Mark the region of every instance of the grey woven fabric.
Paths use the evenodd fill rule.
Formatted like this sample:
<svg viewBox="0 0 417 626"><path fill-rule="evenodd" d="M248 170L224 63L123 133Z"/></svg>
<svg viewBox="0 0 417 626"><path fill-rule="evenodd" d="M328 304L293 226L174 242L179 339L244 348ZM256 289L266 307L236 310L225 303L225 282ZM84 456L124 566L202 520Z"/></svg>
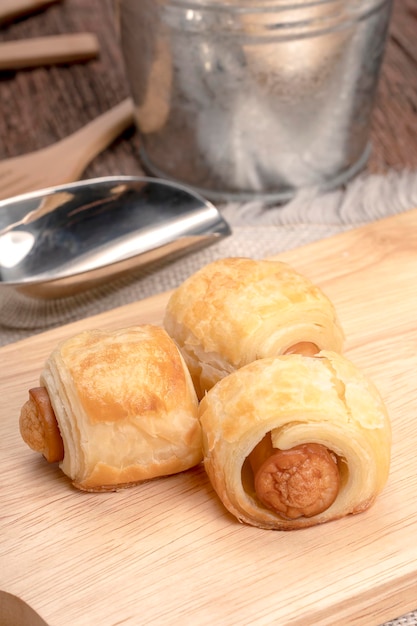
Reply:
<svg viewBox="0 0 417 626"><path fill-rule="evenodd" d="M130 276L70 297L53 300L37 300L12 291L0 291L0 345L4 345L63 324L94 315L162 292L176 287L189 275L205 264L219 257L243 255L258 258L275 255L279 253L417 206L417 173L413 172L391 173L385 176L358 177L344 189L320 195L314 188L304 191L284 206L270 206L255 202L240 204L229 204L219 207L232 228L233 235L215 245L166 265L151 268L144 274Z"/></svg>

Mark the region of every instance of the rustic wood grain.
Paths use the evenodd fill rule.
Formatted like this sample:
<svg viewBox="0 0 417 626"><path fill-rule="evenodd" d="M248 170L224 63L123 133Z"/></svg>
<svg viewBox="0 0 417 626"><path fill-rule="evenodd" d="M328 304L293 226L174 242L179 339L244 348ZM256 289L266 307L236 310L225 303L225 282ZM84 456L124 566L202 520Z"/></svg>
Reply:
<svg viewBox="0 0 417 626"><path fill-rule="evenodd" d="M63 33L90 32L97 36L100 48L99 58L88 63L75 64L62 67L40 68L17 72L2 72L0 76L0 158L22 154L48 145L75 131L101 113L116 105L129 95L118 43L114 17L112 0L65 0L34 16L28 17L0 30L0 42ZM83 178L112 174L140 174L141 170L137 155L138 149L138 140L134 130L129 130L118 140L85 171Z"/></svg>
<svg viewBox="0 0 417 626"><path fill-rule="evenodd" d="M9 614L25 614L23 602L32 607L49 626L187 624L232 626L245 623L302 626L375 626L415 608L415 590L417 583L417 547L415 536L417 474L415 470L417 386L414 379L417 366L417 291L414 284L417 271L417 209L280 255L319 284L334 301L347 335L347 355L374 379L387 404L393 427L392 469L387 486L370 511L318 527L292 532L266 531L238 524L220 505L201 467L176 476L159 479L118 493L88 494L76 491L55 465L50 466L24 445L18 431L18 414L30 387L36 384L42 363L58 340L88 327L113 327L142 322L161 323L167 294L162 295L65 326L0 349L1 374L0 383L1 498L0 519L0 590L17 597L15 606L8 596L0 597ZM25 624L16 620L13 626Z"/></svg>
<svg viewBox="0 0 417 626"><path fill-rule="evenodd" d="M64 184L79 179L88 164L128 128L133 125L134 109L131 98L127 98L114 107L97 116L81 128L49 146L5 160L0 161L0 199L40 189L44 189L54 185Z"/></svg>
<svg viewBox="0 0 417 626"><path fill-rule="evenodd" d="M390 169L417 169L417 45L416 41L417 23L417 5L415 0L394 0L390 32L383 64L372 124L372 135L373 151L369 164L369 170L376 173L383 173Z"/></svg>
<svg viewBox="0 0 417 626"><path fill-rule="evenodd" d="M43 147L65 136L126 97L129 92L117 37L113 4L113 0L64 0L39 13L0 28L0 41L8 41L32 37L88 31L96 34L100 44L100 59L88 63L56 68L38 68L16 73L4 72L0 74L0 158L16 155ZM373 151L368 167L369 172L383 173L390 169L417 168L417 54L415 34L417 27L417 13L415 0L394 0L392 20L372 124L372 137ZM83 178L105 175L124 174L131 175L143 173L138 156L139 139L132 129L95 160L85 172Z"/></svg>

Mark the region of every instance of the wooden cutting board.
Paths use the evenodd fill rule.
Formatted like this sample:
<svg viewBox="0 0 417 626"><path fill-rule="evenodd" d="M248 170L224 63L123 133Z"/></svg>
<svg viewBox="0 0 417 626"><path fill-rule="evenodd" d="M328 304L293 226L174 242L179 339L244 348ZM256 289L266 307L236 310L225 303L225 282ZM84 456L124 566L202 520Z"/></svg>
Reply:
<svg viewBox="0 0 417 626"><path fill-rule="evenodd" d="M176 476L163 478L114 494L87 494L74 490L56 466L50 466L24 445L18 431L18 415L30 387L36 385L43 362L58 340L88 327L113 327L144 322L161 323L166 294L47 332L1 349L1 433L0 624L37 624L29 606L50 626L134 626L151 624L212 625L377 625L417 607L417 397L417 209L284 254L279 256L319 284L335 303L347 335L346 354L372 377L387 403L393 426L393 455L390 481L374 506L368 512L314 528L290 532L267 531L241 525L225 511L217 499L201 467Z"/></svg>

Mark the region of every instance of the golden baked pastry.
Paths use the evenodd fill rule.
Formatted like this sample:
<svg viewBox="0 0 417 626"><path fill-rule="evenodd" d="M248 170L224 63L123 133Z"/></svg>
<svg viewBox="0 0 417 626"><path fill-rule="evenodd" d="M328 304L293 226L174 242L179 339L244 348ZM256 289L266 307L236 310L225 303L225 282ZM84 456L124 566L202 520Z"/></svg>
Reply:
<svg viewBox="0 0 417 626"><path fill-rule="evenodd" d="M258 261L245 258L226 258L209 264L195 273L176 289L169 299L163 325L179 346L192 376L199 398L219 380L239 368L257 359L294 352L312 355L324 349L338 352L342 350L344 336L333 305L326 295L306 278L284 263L277 261Z"/></svg>
<svg viewBox="0 0 417 626"><path fill-rule="evenodd" d="M20 427L22 436L29 446L43 454L50 461L59 461L62 471L69 476L77 488L89 491L113 490L145 480L186 470L202 460L201 433L197 413L198 402L190 376L178 348L163 329L155 326L143 325L114 331L94 330L83 332L61 343L50 356L46 363L40 379L41 387L30 391L30 398L21 410Z"/></svg>
<svg viewBox="0 0 417 626"><path fill-rule="evenodd" d="M386 483L390 467L391 430L386 408L375 386L345 357L329 351L324 351L315 356L289 355L257 360L226 377L209 391L200 404L199 414L203 432L204 464L212 485L226 508L240 521L260 528L284 530L297 529L323 523L363 511L371 505Z"/></svg>

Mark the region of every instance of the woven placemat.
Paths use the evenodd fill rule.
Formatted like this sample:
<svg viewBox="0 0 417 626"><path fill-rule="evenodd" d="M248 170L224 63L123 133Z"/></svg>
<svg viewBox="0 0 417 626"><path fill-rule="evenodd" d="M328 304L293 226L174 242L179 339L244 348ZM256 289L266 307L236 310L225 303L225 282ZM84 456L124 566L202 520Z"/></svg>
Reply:
<svg viewBox="0 0 417 626"><path fill-rule="evenodd" d="M283 206L266 205L259 202L227 204L219 207L234 232L231 236L214 245L169 264L149 267L146 272L130 275L70 297L51 300L34 299L10 290L0 291L0 345L4 345L43 331L106 311L177 287L185 278L210 261L227 256L248 256L254 258L268 257L373 221L417 206L417 172L392 173L385 176L358 177L345 188L324 194L312 189L302 191L290 202Z"/></svg>

